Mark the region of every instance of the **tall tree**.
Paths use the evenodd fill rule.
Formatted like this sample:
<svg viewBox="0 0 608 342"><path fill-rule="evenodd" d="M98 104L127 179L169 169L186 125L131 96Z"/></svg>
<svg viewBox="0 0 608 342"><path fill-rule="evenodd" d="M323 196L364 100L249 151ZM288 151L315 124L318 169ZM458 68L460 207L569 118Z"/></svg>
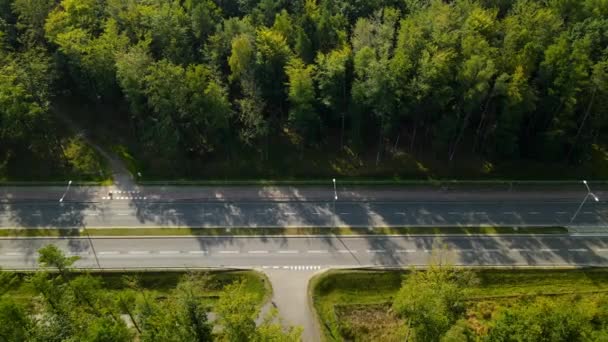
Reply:
<svg viewBox="0 0 608 342"><path fill-rule="evenodd" d="M298 58L292 58L286 67L286 73L288 77L288 88L289 86L288 96L290 104L289 119L294 128L306 137L306 141L314 141L318 138L320 119L314 107L315 101L315 95L313 82L314 68L312 65L305 66L302 60Z"/></svg>
<svg viewBox="0 0 608 342"><path fill-rule="evenodd" d="M340 115L341 121L341 147L344 147L344 140L345 118L346 117L350 91L349 86L349 70L351 66L351 50L347 45L339 49L333 50L326 54L320 53L316 57L317 71L315 77L318 85L319 91L320 102L329 109L334 116Z"/></svg>

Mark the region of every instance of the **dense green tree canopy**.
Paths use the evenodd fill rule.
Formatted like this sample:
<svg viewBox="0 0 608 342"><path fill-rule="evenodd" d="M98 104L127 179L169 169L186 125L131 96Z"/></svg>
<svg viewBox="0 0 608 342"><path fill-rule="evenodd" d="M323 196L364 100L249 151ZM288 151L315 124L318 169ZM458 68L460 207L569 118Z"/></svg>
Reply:
<svg viewBox="0 0 608 342"><path fill-rule="evenodd" d="M265 146L269 136L282 135L286 128L300 136L304 146L318 146L328 141L333 133L341 135L341 145L377 147L378 160L390 146L433 151L444 161L457 159L466 151L489 158L513 159L528 158L576 163L589 159L594 144L601 144L607 126L608 60L608 6L606 1L464 0L445 1L437 0L247 0L231 1L209 0L3 0L0 7L0 152L6 157L14 146L30 144L53 103L67 96L90 105L128 106L129 115L120 117L150 154L161 155L168 161L183 158L199 159L228 152L236 145Z"/></svg>

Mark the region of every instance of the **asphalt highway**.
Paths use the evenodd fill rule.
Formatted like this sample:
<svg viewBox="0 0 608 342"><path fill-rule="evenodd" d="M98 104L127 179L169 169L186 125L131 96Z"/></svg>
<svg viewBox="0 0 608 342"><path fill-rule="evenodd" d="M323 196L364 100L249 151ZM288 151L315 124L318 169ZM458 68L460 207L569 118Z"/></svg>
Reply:
<svg viewBox="0 0 608 342"><path fill-rule="evenodd" d="M24 269L36 267L37 250L46 244L55 244L67 253L81 257L76 266L90 268L98 267L95 258L96 253L101 268L221 267L299 270L315 270L340 267L373 267L382 266L395 267L426 264L433 258L440 258L455 265L522 266L608 266L608 236L572 235L523 235L519 236L379 236L357 237L316 236L298 237L208 237L116 238L76 238L0 239L0 264L5 269Z"/></svg>
<svg viewBox="0 0 608 342"><path fill-rule="evenodd" d="M384 226L483 225L543 226L554 225L605 226L608 218L608 203L587 202L571 224L571 219L581 201L510 200L444 201L424 201L354 202L346 201L330 202L326 201L288 202L207 202L179 201L171 202L107 200L96 202L20 202L0 204L0 227L54 227L58 228L89 227L268 227L310 226L319 227L351 226L355 227Z"/></svg>
<svg viewBox="0 0 608 342"><path fill-rule="evenodd" d="M111 227L122 228L145 227L331 227L340 226L365 227L374 226L499 225L536 226L559 225L594 227L605 227L608 217L608 203L602 200L608 192L598 188L595 193L601 199L598 203L589 198L571 223L572 218L586 194L585 188L580 184L576 187L516 190L500 188L467 189L411 188L338 187L336 193L329 187L144 187L122 190L112 187L6 187L0 188L0 227L53 227L57 228L92 227Z"/></svg>

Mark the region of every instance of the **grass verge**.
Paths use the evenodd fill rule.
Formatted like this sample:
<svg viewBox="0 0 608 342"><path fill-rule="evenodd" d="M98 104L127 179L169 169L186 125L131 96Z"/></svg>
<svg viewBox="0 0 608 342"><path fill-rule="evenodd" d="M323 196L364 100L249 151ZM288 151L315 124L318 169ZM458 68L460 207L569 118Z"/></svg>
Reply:
<svg viewBox="0 0 608 342"><path fill-rule="evenodd" d="M86 236L87 231L90 236L220 236L224 235L239 236L272 236L295 235L402 235L427 235L458 234L463 235L496 234L564 234L569 233L565 227L504 227L481 226L477 227L391 227L365 228L342 227L330 228L308 228L304 227L282 228L266 228L262 227L256 228L88 228L86 232L82 229L17 228L13 229L0 229L0 237L60 237L71 236L75 237Z"/></svg>
<svg viewBox="0 0 608 342"><path fill-rule="evenodd" d="M387 341L399 339L398 332L390 327L404 327L390 309L390 305L402 282L408 274L408 270L386 271L333 270L317 276L309 283L309 292L322 334L327 341L342 340L345 333L360 333L356 340L382 340ZM562 296L573 295L582 297L608 293L608 268L595 268L593 269L546 270L538 269L514 270L481 269L476 271L479 282L476 286L471 287L466 290L470 314L476 314L482 310L507 303L539 296Z"/></svg>

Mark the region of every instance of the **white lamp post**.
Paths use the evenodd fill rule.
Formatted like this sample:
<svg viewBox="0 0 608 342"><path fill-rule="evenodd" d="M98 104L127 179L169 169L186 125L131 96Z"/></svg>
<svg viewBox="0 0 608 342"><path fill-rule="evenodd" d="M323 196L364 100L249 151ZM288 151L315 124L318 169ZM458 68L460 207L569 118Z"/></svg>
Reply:
<svg viewBox="0 0 608 342"><path fill-rule="evenodd" d="M578 214L589 197L591 197L596 201L594 202L599 202L599 198L594 194L592 193L590 188L586 180L583 180L583 184L584 184L587 190L587 193L583 200L576 211L572 217L570 221L570 225L572 223Z"/></svg>
<svg viewBox="0 0 608 342"><path fill-rule="evenodd" d="M67 187L65 191L59 200L60 203L63 202L64 199L66 195L69 190L70 186L71 186L72 182L73 181L69 180Z"/></svg>

